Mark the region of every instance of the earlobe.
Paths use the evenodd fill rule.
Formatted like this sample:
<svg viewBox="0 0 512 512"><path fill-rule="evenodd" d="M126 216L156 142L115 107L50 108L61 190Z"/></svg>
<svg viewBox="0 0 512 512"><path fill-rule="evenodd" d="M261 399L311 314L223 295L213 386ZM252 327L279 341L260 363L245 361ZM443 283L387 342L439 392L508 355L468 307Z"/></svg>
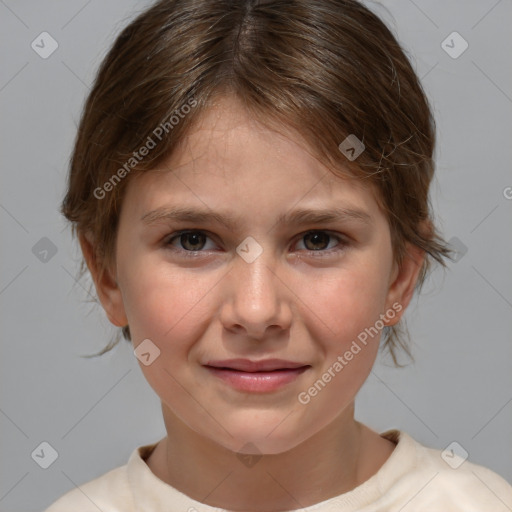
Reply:
<svg viewBox="0 0 512 512"><path fill-rule="evenodd" d="M111 323L119 327L127 325L128 321L126 316L121 292L116 279L113 275L111 269L107 269L101 273L101 271L94 246L93 237L88 233L81 233L79 237L80 246L93 280L98 297L107 316Z"/></svg>
<svg viewBox="0 0 512 512"><path fill-rule="evenodd" d="M386 307L394 309L397 313L392 320L387 322L388 327L397 324L404 313L410 302L414 293L417 281L425 259L425 252L418 247L411 244L407 244L407 251L401 265L395 264L386 302Z"/></svg>

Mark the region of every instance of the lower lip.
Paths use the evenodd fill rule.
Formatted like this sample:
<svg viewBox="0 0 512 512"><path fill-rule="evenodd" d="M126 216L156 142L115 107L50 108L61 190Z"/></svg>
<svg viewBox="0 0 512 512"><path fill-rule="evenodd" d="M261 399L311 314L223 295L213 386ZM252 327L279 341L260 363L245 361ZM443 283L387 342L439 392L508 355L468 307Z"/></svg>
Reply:
<svg viewBox="0 0 512 512"><path fill-rule="evenodd" d="M222 380L234 388L242 391L253 392L269 392L274 391L295 380L308 368L307 366L294 369L287 369L263 372L247 372L211 367L205 367L214 375Z"/></svg>

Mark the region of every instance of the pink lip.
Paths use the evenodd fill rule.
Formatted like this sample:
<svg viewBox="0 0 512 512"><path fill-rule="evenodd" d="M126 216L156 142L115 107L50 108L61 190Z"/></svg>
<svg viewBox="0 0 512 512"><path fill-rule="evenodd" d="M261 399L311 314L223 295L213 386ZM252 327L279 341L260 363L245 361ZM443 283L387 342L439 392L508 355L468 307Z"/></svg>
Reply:
<svg viewBox="0 0 512 512"><path fill-rule="evenodd" d="M270 359L259 361L253 361L245 359L230 359L232 360L214 361L209 361L205 366L211 373L236 389L243 391L256 392L268 392L273 391L293 381L311 366L299 363L277 359Z"/></svg>

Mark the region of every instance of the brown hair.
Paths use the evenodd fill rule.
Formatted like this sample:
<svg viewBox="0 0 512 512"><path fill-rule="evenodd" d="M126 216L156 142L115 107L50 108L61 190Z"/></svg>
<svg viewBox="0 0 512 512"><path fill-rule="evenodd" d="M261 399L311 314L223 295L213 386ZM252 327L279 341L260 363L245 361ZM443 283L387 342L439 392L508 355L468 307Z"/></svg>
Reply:
<svg viewBox="0 0 512 512"><path fill-rule="evenodd" d="M168 156L217 95L231 95L242 101L252 116L268 126L286 126L302 136L316 156L339 176L350 175L365 181L377 190L377 198L389 221L395 260L400 264L406 253L406 241L426 251L426 258L415 288L421 289L432 259L444 266L450 251L433 226L428 192L434 171L435 125L425 93L403 49L386 25L366 7L354 0L161 0L139 15L119 35L101 65L83 111L70 164L67 192L61 207L62 214L72 223L72 234L91 234L100 276L114 264L118 216L126 185L136 174L152 169ZM397 365L395 347L400 347L410 354L402 322L385 330L385 343ZM366 146L362 154L352 161L337 146L352 133ZM120 339L119 333L100 354L112 348ZM129 327L121 329L125 339L130 340ZM82 258L79 277L88 269ZM423 220L431 229L419 229Z"/></svg>

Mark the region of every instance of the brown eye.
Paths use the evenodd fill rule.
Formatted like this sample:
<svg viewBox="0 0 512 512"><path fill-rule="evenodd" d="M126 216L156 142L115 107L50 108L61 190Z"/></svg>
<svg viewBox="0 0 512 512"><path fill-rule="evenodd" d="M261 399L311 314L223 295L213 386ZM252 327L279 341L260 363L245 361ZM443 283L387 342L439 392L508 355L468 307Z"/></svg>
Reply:
<svg viewBox="0 0 512 512"><path fill-rule="evenodd" d="M314 231L310 231L302 235L295 248L311 257L330 257L337 256L349 246L350 244L349 240L344 236L340 234L334 234L327 231L318 230Z"/></svg>
<svg viewBox="0 0 512 512"><path fill-rule="evenodd" d="M306 249L314 251L326 249L329 244L329 241L332 237L328 234L324 232L311 232L304 235L303 239L305 242Z"/></svg>
<svg viewBox="0 0 512 512"><path fill-rule="evenodd" d="M183 248L187 250L194 251L200 250L204 247L205 243L207 237L204 234L196 232L191 232L189 233L184 233L180 235L179 240Z"/></svg>
<svg viewBox="0 0 512 512"><path fill-rule="evenodd" d="M204 233L200 231L182 231L167 239L164 245L169 248L174 247L176 250L184 252L191 252L202 251L210 238ZM205 249L209 249L212 247L208 247Z"/></svg>

